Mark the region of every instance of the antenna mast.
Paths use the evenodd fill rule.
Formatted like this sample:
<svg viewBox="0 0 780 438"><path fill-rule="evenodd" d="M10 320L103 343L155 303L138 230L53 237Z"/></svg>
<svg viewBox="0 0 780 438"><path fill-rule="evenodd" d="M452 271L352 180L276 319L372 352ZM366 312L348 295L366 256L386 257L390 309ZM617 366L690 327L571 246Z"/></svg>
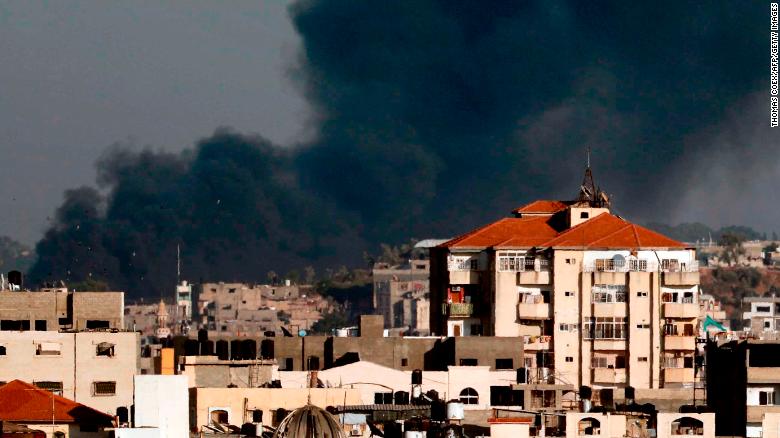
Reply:
<svg viewBox="0 0 780 438"><path fill-rule="evenodd" d="M180 282L180 246L181 245L177 244L177 286Z"/></svg>

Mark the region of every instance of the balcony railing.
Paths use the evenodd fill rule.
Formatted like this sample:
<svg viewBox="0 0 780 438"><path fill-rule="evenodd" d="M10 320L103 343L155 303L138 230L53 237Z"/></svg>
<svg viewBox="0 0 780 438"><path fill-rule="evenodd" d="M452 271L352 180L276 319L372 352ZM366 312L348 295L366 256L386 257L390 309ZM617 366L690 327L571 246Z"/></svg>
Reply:
<svg viewBox="0 0 780 438"><path fill-rule="evenodd" d="M468 317L472 316L474 312L474 308L473 303L449 303L444 305L444 313L449 316L454 317Z"/></svg>
<svg viewBox="0 0 780 438"><path fill-rule="evenodd" d="M598 259L583 265L583 272L653 272L657 270L657 263L651 260L637 259L622 260L610 259Z"/></svg>

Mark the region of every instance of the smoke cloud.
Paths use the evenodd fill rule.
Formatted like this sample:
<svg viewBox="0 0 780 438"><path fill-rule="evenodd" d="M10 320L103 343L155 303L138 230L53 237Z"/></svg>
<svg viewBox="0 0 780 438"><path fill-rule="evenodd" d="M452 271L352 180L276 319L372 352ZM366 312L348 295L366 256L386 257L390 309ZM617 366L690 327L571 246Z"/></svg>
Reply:
<svg viewBox="0 0 780 438"><path fill-rule="evenodd" d="M34 278L85 279L90 273L136 295L153 296L168 291L173 281L176 245L181 245L188 279L263 280L266 271L359 262L362 251L374 249L379 242L398 242L413 237L447 237L494 218L533 198L570 198L576 193L589 146L596 179L613 197L618 212L632 219L669 221L681 217L690 196L713 206L698 194L706 182L692 166L712 154L711 142L735 122L752 126L762 141L741 147L739 156L751 162L777 160L777 152L763 149L771 140L766 113L735 121L733 110L753 96L767 94L768 13L765 3L717 5L604 2L498 2L489 6L477 1L361 2L299 0L290 9L290 17L303 42L300 56L290 72L316 113L315 138L306 144L277 146L259 137L221 130L181 155L113 149L98 163L101 192L86 188L69 191L52 227L37 247L40 258L32 272ZM753 166L730 166L718 175L751 180Z"/></svg>

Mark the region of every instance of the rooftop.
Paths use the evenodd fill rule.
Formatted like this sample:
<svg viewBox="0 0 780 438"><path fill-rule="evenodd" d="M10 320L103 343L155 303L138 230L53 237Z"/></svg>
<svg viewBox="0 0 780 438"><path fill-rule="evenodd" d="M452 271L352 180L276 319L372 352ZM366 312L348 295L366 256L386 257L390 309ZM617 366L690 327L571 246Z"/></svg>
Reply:
<svg viewBox="0 0 780 438"><path fill-rule="evenodd" d="M19 380L14 380L0 387L0 421L10 421L26 423L64 423L91 424L112 426L113 417L86 406L30 384Z"/></svg>

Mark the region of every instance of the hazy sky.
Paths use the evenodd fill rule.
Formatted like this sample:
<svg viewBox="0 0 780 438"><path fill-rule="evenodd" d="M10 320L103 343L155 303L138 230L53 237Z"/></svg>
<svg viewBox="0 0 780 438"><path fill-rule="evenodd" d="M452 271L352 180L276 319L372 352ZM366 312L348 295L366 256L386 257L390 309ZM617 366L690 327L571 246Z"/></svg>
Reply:
<svg viewBox="0 0 780 438"><path fill-rule="evenodd" d="M41 2L23 1L0 1L0 155L2 159L0 209L4 212L0 232L30 244L39 238L47 224L47 219L61 202L64 189L94 182L94 163L107 146L119 142L178 151L224 124L245 132L258 132L278 143L289 143L304 135L308 107L287 74L298 52L299 40L286 13L287 2L279 1L183 2L118 2L96 1Z"/></svg>

